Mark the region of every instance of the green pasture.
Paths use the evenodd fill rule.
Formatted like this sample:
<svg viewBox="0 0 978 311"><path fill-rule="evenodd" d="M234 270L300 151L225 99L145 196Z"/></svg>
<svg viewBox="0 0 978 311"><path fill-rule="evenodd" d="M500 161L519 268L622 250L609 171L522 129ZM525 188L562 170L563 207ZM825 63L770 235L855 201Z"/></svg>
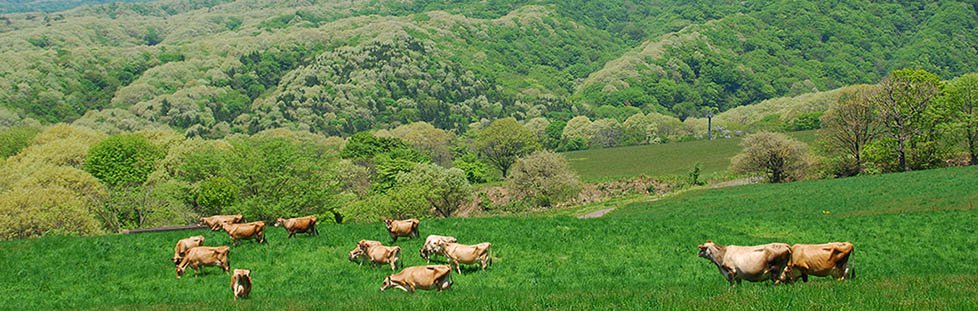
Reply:
<svg viewBox="0 0 978 311"><path fill-rule="evenodd" d="M563 153L574 170L586 181L600 181L634 177L639 175L656 176L687 175L697 163L701 164L702 173L705 178L725 172L729 168L731 158L741 151L741 138L730 138L732 139L702 140L686 142L584 150ZM806 143L814 143L816 136L814 131L791 132L789 135Z"/></svg>
<svg viewBox="0 0 978 311"><path fill-rule="evenodd" d="M436 310L648 309L728 310L732 309L867 310L978 310L978 265L974 261L978 229L978 167L974 167L772 185L766 184L693 191L652 202L632 199L604 218L583 220L568 216L521 216L425 220L420 227L421 234L454 234L462 243L493 242L494 265L486 272L471 268L454 277L454 287L446 292L422 292L412 295L399 291L378 291L383 279L391 271L353 264L344 257L358 239L375 239L391 244L382 225L321 225L319 238L300 235L288 241L282 228L270 227L267 246L248 242L231 249L231 267L252 269L255 286L250 299L232 302L228 277L217 268L206 268L205 276L177 279L170 259L175 240L194 234L205 234L207 245L229 244L227 237L216 232L192 231L94 237L53 237L0 243L0 309L115 309L130 310L211 309ZM817 277L813 281L774 287L769 283L746 283L731 289L712 264L696 256L696 246L709 238L721 244L853 242L857 249L852 261L858 277L845 283ZM399 240L405 265L424 264L417 252L423 240Z"/></svg>

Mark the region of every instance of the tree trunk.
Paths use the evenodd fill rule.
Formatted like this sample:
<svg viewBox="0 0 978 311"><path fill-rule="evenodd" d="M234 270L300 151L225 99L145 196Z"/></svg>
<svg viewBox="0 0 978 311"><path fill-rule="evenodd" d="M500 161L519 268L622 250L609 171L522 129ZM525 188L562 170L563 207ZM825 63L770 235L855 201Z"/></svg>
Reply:
<svg viewBox="0 0 978 311"><path fill-rule="evenodd" d="M905 141L902 139L898 139L898 146L899 164L900 170L906 172L906 171L910 171L908 166L906 160Z"/></svg>
<svg viewBox="0 0 978 311"><path fill-rule="evenodd" d="M967 134L968 144L970 156L970 165L978 165L978 146L975 145L978 144L978 141L975 141L976 136L974 131L969 130Z"/></svg>

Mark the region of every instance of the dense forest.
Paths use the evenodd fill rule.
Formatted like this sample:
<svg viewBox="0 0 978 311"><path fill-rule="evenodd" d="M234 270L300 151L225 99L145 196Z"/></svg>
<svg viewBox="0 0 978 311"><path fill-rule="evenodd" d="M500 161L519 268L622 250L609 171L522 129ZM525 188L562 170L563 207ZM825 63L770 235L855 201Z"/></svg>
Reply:
<svg viewBox="0 0 978 311"><path fill-rule="evenodd" d="M343 137L368 129L391 128L420 121L460 134L482 121L512 116L522 121L540 117L563 123L577 117L624 119L637 113L665 115L683 120L779 97L836 89L850 84L875 83L887 73L900 68L922 68L947 80L976 69L978 1L749 1L745 2L709 1L690 3L682 1L290 1L169 0L145 3L117 3L82 7L58 13L13 13L0 17L0 125L76 122L111 132L170 127L191 136L222 137L234 133L250 134L281 127Z"/></svg>

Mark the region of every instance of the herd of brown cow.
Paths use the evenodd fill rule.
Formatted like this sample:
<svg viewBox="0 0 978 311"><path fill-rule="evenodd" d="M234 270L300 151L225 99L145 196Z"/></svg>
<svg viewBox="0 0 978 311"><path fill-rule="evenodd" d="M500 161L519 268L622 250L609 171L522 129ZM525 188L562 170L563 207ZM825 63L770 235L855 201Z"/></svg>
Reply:
<svg viewBox="0 0 978 311"><path fill-rule="evenodd" d="M712 261L732 287L744 280L755 282L770 280L775 284L795 282L799 278L806 282L809 276L830 276L843 281L856 275L850 263L855 248L850 242L837 242L822 244L797 244L773 243L755 246L719 245L709 240L699 246L699 256ZM380 290L396 288L412 293L417 289L441 291L452 287L451 274L453 269L461 274L461 264L478 264L483 271L491 263L490 242L471 245L459 244L457 238L450 236L428 235L419 253L429 264L435 255L442 255L448 264L409 267L386 277ZM196 277L202 266L217 266L230 273L229 246L204 247L204 237L198 235L179 240L176 244L172 260L176 266L177 279L183 275L187 267L192 267ZM214 231L224 229L235 247L240 240L254 239L258 243L265 243L265 223L261 221L242 223L243 215L218 215L199 219ZM400 260L401 246L385 246L380 241L360 240L349 254L348 260L361 264L368 262L376 266L389 265L392 271L396 271ZM315 215L288 219L278 218L274 226L283 226L291 239L297 232L318 235ZM384 223L393 243L400 237L419 237L419 219L402 220L385 219ZM252 287L251 270L235 268L230 279L233 299L247 297Z"/></svg>
<svg viewBox="0 0 978 311"><path fill-rule="evenodd" d="M452 283L450 276L453 264L456 271L461 274L461 264L477 264L484 270L491 264L490 243L482 243L474 245L458 244L456 238L449 236L430 235L419 253L429 263L434 255L442 255L449 265L429 265L404 268L401 272L387 276L384 280L381 291L391 288L398 288L411 293L417 289L436 290L440 291L451 287ZM204 247L205 237L198 235L179 240L176 244L172 260L176 266L177 279L181 277L189 266L193 268L195 278L204 266L218 266L227 274L231 271L228 257L230 250L229 246ZM234 247L241 240L254 240L258 243L265 243L265 223L261 221L242 223L243 215L216 215L199 219L214 232L223 229L228 235ZM396 271L400 258L401 248L397 246L384 246L380 241L360 240L349 254L349 260L363 264L364 260L378 266L389 265L392 271ZM284 226L290 239L297 233L307 233L311 235L318 235L315 215L288 219L278 218L274 226ZM397 220L387 219L383 221L394 243L400 237L418 237L420 220L416 219ZM234 300L248 296L252 286L251 271L246 269L234 269L231 278L232 296Z"/></svg>
<svg viewBox="0 0 978 311"><path fill-rule="evenodd" d="M822 244L799 244L791 245L783 243L773 243L754 246L718 245L709 240L705 244L699 245L699 255L715 264L721 273L732 286L739 283L743 280L754 282L764 281L770 279L774 284L795 282L799 277L805 282L809 281L807 276L829 276L842 280L855 277L854 270L851 266L849 261L854 252L854 245L848 242L837 242Z"/></svg>

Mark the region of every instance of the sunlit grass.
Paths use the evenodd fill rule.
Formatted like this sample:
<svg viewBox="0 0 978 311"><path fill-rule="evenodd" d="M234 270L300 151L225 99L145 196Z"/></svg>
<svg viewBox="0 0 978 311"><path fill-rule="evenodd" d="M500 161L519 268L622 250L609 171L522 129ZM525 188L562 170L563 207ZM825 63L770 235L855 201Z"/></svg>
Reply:
<svg viewBox="0 0 978 311"><path fill-rule="evenodd" d="M281 228L270 228L267 246L248 242L231 250L231 267L252 269L255 286L250 299L232 303L228 277L216 268L207 268L205 277L176 279L170 258L175 240L193 234L205 234L208 245L228 244L226 235L205 231L91 237L56 237L0 243L0 309L236 309L422 309L466 310L475 309L838 309L863 310L894 309L978 309L978 267L973 260L978 219L978 168L955 168L921 172L775 185L754 185L712 190L698 190L656 201L622 200L627 204L603 218L586 220L565 216L524 216L431 220L421 223L421 234L454 234L462 243L493 242L494 265L484 272L469 267L463 275L454 275L455 286L448 292L419 292L413 296L399 291L378 291L387 270L355 265L344 258L357 239L373 239L390 243L382 225L322 225L319 238L300 235L288 241ZM775 287L767 283L729 288L712 264L696 256L696 245L708 239L724 244L753 244L780 241L791 243L850 241L857 245L853 262L858 278L845 283L818 278L809 283ZM417 252L423 240L399 240L405 266L424 264Z"/></svg>

